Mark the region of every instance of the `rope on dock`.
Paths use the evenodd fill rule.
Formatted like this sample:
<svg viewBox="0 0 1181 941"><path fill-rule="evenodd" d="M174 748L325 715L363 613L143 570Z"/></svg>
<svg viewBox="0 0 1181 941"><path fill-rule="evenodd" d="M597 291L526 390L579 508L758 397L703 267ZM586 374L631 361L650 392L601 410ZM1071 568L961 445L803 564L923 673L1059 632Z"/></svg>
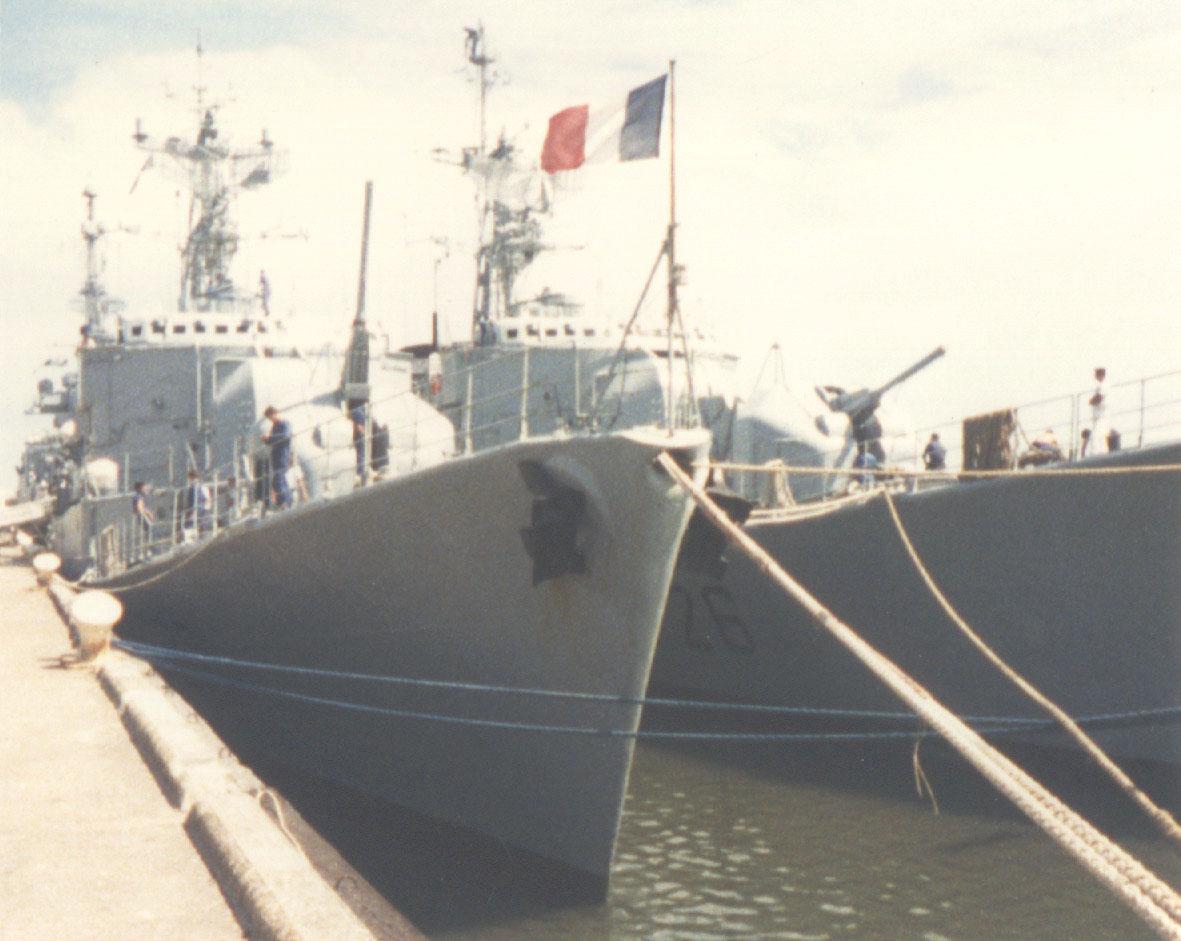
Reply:
<svg viewBox="0 0 1181 941"><path fill-rule="evenodd" d="M1138 914L1160 937L1181 940L1181 896L1143 865L1073 811L936 700L932 694L843 623L785 571L755 540L736 525L666 452L656 460L692 498L708 519L789 597L805 608L817 623L841 643L989 780L996 788Z"/></svg>
<svg viewBox="0 0 1181 941"><path fill-rule="evenodd" d="M1181 828L1171 814L1153 802L1077 723L1071 716L1034 686L999 656L962 617L936 583L929 570L920 557L905 527L891 494L884 491L885 501L899 536L914 566L928 589L952 622L989 662L1029 698L1051 716L1095 764L1111 777L1117 784L1154 822L1164 835L1181 844Z"/></svg>

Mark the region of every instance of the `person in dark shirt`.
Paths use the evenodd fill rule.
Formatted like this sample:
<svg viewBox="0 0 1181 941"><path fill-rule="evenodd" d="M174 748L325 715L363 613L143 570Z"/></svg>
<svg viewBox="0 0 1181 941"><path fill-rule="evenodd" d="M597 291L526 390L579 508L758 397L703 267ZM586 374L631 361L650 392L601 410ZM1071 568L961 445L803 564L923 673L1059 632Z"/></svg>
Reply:
<svg viewBox="0 0 1181 941"><path fill-rule="evenodd" d="M350 410L350 418L352 425L352 438L355 451L356 463L356 475L361 485L366 484L366 422L365 407L357 406Z"/></svg>
<svg viewBox="0 0 1181 941"><path fill-rule="evenodd" d="M857 480L863 488L873 487L876 482L879 463L874 453L869 448L860 451L854 460L853 466L864 471Z"/></svg>
<svg viewBox="0 0 1181 941"><path fill-rule="evenodd" d="M264 416L272 423L269 435L263 438L263 443L270 447L273 498L277 506L284 509L292 505L293 499L287 472L292 467L292 434L291 425L274 406L268 406L264 411Z"/></svg>
<svg viewBox="0 0 1181 941"><path fill-rule="evenodd" d="M922 454L925 470L934 471L944 470L946 466L946 449L940 440L938 433L933 432Z"/></svg>

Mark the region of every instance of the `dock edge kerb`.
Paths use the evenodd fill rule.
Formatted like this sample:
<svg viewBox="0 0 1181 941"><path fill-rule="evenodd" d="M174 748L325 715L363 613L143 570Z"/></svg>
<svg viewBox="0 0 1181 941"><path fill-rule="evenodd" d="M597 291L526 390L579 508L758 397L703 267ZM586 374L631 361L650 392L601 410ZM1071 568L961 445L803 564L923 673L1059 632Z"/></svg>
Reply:
<svg viewBox="0 0 1181 941"><path fill-rule="evenodd" d="M167 685L153 669L117 650L109 650L95 669L95 677L168 802L179 811L182 827L213 876L246 936L273 941L310 941L323 937L372 941L373 935L347 904L323 881L303 852L284 835L252 794L232 788L236 770L246 773L225 746L213 751L199 740L221 741L198 717L205 735L197 735L191 719L181 714L165 693ZM64 580L56 579L49 584L49 593L75 644L79 639L69 620L73 593Z"/></svg>

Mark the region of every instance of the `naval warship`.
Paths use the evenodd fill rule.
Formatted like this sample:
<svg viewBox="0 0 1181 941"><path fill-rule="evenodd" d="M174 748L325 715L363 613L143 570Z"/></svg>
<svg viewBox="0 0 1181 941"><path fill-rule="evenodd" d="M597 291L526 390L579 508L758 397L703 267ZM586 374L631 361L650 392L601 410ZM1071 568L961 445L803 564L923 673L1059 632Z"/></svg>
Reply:
<svg viewBox="0 0 1181 941"><path fill-rule="evenodd" d="M191 192L191 226L182 243L180 293L175 311L116 304L99 282L97 257L103 233L87 193L85 312L75 374L37 390L41 404L58 418L62 482L47 538L78 585L113 592L125 606L119 642L156 663L213 720L231 718L241 741L292 765L547 859L605 888L651 657L690 502L653 461L667 451L700 476L709 441L705 432L666 421L659 427L604 428L555 418L531 349L512 351L519 373L492 393L480 358L449 350L446 382L438 383L438 351L371 352L364 308L369 189L357 305L349 348L337 357L308 356L295 347L269 306L265 276L257 293L241 293L230 270L238 239L233 213L236 198L273 180L277 151L265 132L254 146L236 149L225 143L213 107L202 107L195 137L156 141L136 125L135 144L177 169ZM267 431L289 441L293 468L268 467ZM457 386L467 389L461 434L441 401ZM497 432L486 398L512 415L513 435ZM267 428L268 405L287 423ZM300 496L283 508L285 483ZM43 454L25 461L34 477Z"/></svg>
<svg viewBox="0 0 1181 941"><path fill-rule="evenodd" d="M991 474L906 485L874 475L863 489L856 471L823 499L790 503L778 488L779 503L730 502L751 536L825 605L960 714L1004 740L1051 747L1074 747L1038 707L990 665L950 621L923 576L930 578L957 612L1003 660L1083 725L1109 753L1129 760L1181 762L1181 597L1175 577L1181 569L1181 446L1176 435L1181 372L1090 393L1096 417L1111 397L1124 446L1088 455L1046 447L1033 430L1050 421L1077 442L1089 423L1086 396L1081 392L1057 400L1049 418L1045 402L964 423L961 468L992 468ZM682 547L652 673L652 693L775 707L793 729L895 735L914 726L888 692L743 556L719 557L720 538L695 516ZM998 426L1002 439L983 451L972 439L972 427ZM1024 455L1006 439L1021 436L1022 418L1034 439ZM1120 438L1096 432L1088 438L1118 445ZM767 481L784 473L743 473ZM899 523L883 495L889 489ZM864 403L880 397L863 391Z"/></svg>
<svg viewBox="0 0 1181 941"><path fill-rule="evenodd" d="M502 139L492 151L464 154L463 167L489 183L487 252L481 255L471 343L434 352L429 386L432 404L450 418L467 447L479 450L512 438L525 427L502 391L535 377L541 427L621 428L655 422L668 404L711 431L711 461L739 468L714 473L715 495L781 563L833 609L965 715L997 719L1004 734L1055 746L1070 741L1039 729L1046 718L999 678L948 622L911 562L875 485L853 465L916 466L918 446L879 417L888 394L943 357L941 346L873 390L820 386L812 399L790 388L781 362L754 370L719 341L685 325L672 307L666 324L640 329L636 323L599 315L588 305L530 280L530 265L547 250L541 229L555 199L539 173ZM1011 474L935 487L928 480L895 498L903 524L935 578L969 622L1020 672L1093 729L1100 742L1122 757L1177 760L1180 596L1172 584L1181 556L1181 493L1174 473L1140 473L1134 468L1178 463L1168 426L1154 428L1146 394L1165 404L1176 399L1175 377L1112 390L1124 425L1140 425L1121 450L1068 461L1069 477L1037 463L1023 470L1010 443L992 443L1006 455L988 465ZM695 516L681 550L651 675L651 695L728 701L849 719L865 712L869 731L912 725L883 690L741 558L725 559L721 541ZM1085 423L1085 400L1073 395L1060 415L1046 418L1042 404L1014 409L1012 436L1050 421L1076 442ZM487 56L475 31L469 51L485 100ZM661 253L672 283L679 277L671 226Z"/></svg>

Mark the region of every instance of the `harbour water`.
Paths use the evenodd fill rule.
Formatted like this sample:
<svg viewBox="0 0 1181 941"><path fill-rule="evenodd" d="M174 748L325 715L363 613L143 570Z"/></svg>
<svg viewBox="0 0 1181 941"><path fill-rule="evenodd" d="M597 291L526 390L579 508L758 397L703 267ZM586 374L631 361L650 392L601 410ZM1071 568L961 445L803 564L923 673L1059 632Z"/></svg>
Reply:
<svg viewBox="0 0 1181 941"><path fill-rule="evenodd" d="M827 939L1046 939L1147 939L1154 936L1138 919L942 744L927 738L920 748L920 763L936 800L916 794L913 744L877 743L674 746L642 740L637 749L608 901L589 904L544 868L516 859L507 850L273 766L264 773L377 890L430 937L455 941L497 941L522 938L695 939L757 938L808 941ZM1021 763L1173 885L1181 883L1181 857L1110 784L1082 762L1054 752L1014 751ZM1181 783L1172 768L1143 766L1132 769L1146 788L1175 812L1181 805Z"/></svg>

